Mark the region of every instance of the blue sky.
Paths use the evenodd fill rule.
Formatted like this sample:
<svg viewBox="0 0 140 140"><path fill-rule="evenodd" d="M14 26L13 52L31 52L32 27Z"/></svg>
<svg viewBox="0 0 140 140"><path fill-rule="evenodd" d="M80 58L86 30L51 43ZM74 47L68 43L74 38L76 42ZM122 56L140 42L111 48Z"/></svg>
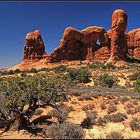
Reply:
<svg viewBox="0 0 140 140"><path fill-rule="evenodd" d="M127 31L140 27L140 2L0 2L0 68L4 68L9 67L21 62L23 55L23 49L25 42L25 37L27 33L35 30L39 29L42 35L45 45L47 54L49 53L55 48L59 45L59 42L63 34L64 29L69 26L76 27L74 28L81 29L86 28L86 27L95 25L104 27L106 30L110 29L111 23L111 18L112 12L116 9L120 8L125 10L129 17L128 20L128 24Z"/></svg>

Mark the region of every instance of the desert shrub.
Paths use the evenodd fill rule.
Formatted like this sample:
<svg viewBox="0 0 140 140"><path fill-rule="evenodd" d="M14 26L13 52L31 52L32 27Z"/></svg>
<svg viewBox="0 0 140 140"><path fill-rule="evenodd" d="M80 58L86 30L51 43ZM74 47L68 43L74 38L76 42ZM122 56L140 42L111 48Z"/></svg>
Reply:
<svg viewBox="0 0 140 140"><path fill-rule="evenodd" d="M134 131L140 131L140 121L138 119L135 119L131 120L129 124L130 128Z"/></svg>
<svg viewBox="0 0 140 140"><path fill-rule="evenodd" d="M106 95L107 98L111 100L115 99L114 98L114 96L112 95Z"/></svg>
<svg viewBox="0 0 140 140"><path fill-rule="evenodd" d="M81 123L81 125L83 128L87 128L87 129L92 127L93 123L91 118L90 117L86 117Z"/></svg>
<svg viewBox="0 0 140 140"><path fill-rule="evenodd" d="M140 72L136 72L131 75L127 77L131 80L135 80L140 79Z"/></svg>
<svg viewBox="0 0 140 140"><path fill-rule="evenodd" d="M128 114L135 115L135 114L140 112L140 106L138 104L138 106L131 108L126 107L126 113Z"/></svg>
<svg viewBox="0 0 140 140"><path fill-rule="evenodd" d="M119 98L115 99L112 101L115 105L119 104L119 99L117 99Z"/></svg>
<svg viewBox="0 0 140 140"><path fill-rule="evenodd" d="M62 110L58 109L60 110L54 109L49 113L49 115L57 118L59 123L61 123L65 122L68 116L68 111L64 109L60 109Z"/></svg>
<svg viewBox="0 0 140 140"><path fill-rule="evenodd" d="M57 72L63 72L67 71L67 67L63 65L60 65L51 69Z"/></svg>
<svg viewBox="0 0 140 140"><path fill-rule="evenodd" d="M9 74L14 74L14 70L10 70L6 73Z"/></svg>
<svg viewBox="0 0 140 140"><path fill-rule="evenodd" d="M81 126L84 128L91 128L92 126L92 125L96 124L96 121L95 120L97 116L97 112L95 111L91 112L86 112L86 118L81 122Z"/></svg>
<svg viewBox="0 0 140 140"><path fill-rule="evenodd" d="M138 78L135 83L135 89L134 87L135 91L140 92L140 78Z"/></svg>
<svg viewBox="0 0 140 140"><path fill-rule="evenodd" d="M30 68L32 69L26 71L29 73L37 73L39 71L35 68Z"/></svg>
<svg viewBox="0 0 140 140"><path fill-rule="evenodd" d="M121 122L125 120L126 118L127 120L127 118L126 114L122 113L119 113L118 111L118 113L110 115L110 121L113 122Z"/></svg>
<svg viewBox="0 0 140 140"><path fill-rule="evenodd" d="M83 112L84 111L92 110L96 107L95 106L94 104L89 104L82 107Z"/></svg>
<svg viewBox="0 0 140 140"><path fill-rule="evenodd" d="M110 69L115 69L116 68L115 65L114 65L111 63L107 63L105 66L105 68Z"/></svg>
<svg viewBox="0 0 140 140"><path fill-rule="evenodd" d="M21 76L22 77L26 77L27 76L27 72L25 71L21 71L20 77Z"/></svg>
<svg viewBox="0 0 140 140"><path fill-rule="evenodd" d="M41 75L34 75L36 76L31 76L11 78L0 80L0 119L1 117L0 123L3 127L7 127L10 128L6 125L12 124L17 117L18 116L21 120L20 124L21 123L19 127L23 129L24 128L28 129L30 125L31 128L32 126L32 122L29 122L29 118L30 119L37 108L43 107L48 105L54 107L52 108L57 108L54 102L63 101L67 99L65 93L66 92L64 88L65 87L65 83L59 79L55 80L49 78L49 76L46 80L46 77ZM28 109L24 112L24 107L26 104L29 105Z"/></svg>
<svg viewBox="0 0 140 140"><path fill-rule="evenodd" d="M83 129L79 126L75 124L69 123L63 123L61 124L57 123L55 124L54 124L50 126L46 129L44 130L46 134L46 138L59 139L83 139L85 135L85 133Z"/></svg>
<svg viewBox="0 0 140 140"><path fill-rule="evenodd" d="M117 111L117 108L114 103L110 103L108 107L107 112L109 114L114 112Z"/></svg>
<svg viewBox="0 0 140 140"><path fill-rule="evenodd" d="M79 101L88 100L92 100L92 96L90 95L86 95L84 94L79 97L78 98Z"/></svg>
<svg viewBox="0 0 140 140"><path fill-rule="evenodd" d="M20 73L22 71L20 69L16 69L15 71L14 69L14 74Z"/></svg>
<svg viewBox="0 0 140 140"><path fill-rule="evenodd" d="M115 123L125 121L123 120L127 119L127 115L123 113L118 112L118 113L113 114L109 115L104 115L101 119L101 117L97 119L97 123L98 125L102 125L102 126L109 122L114 122Z"/></svg>
<svg viewBox="0 0 140 140"><path fill-rule="evenodd" d="M99 86L106 87L110 88L114 86L115 82L113 79L113 77L108 75L107 73L104 74L99 76L97 80L99 82L97 82Z"/></svg>
<svg viewBox="0 0 140 140"><path fill-rule="evenodd" d="M38 70L38 72L41 71L46 71L47 72L51 69L47 68L42 68Z"/></svg>
<svg viewBox="0 0 140 140"><path fill-rule="evenodd" d="M106 139L123 139L124 137L122 134L122 133L114 131L110 132L110 133L106 135Z"/></svg>
<svg viewBox="0 0 140 140"><path fill-rule="evenodd" d="M127 102L129 99L127 96L121 96L120 98L120 102L123 103Z"/></svg>
<svg viewBox="0 0 140 140"><path fill-rule="evenodd" d="M126 111L126 113L129 114L133 115L137 113L136 112L135 108L128 108L127 106Z"/></svg>
<svg viewBox="0 0 140 140"><path fill-rule="evenodd" d="M104 102L100 104L100 108L103 110L107 109L106 108L106 103Z"/></svg>
<svg viewBox="0 0 140 140"><path fill-rule="evenodd" d="M86 116L90 118L91 118L94 122L97 117L97 112L95 111L87 111L86 114Z"/></svg>
<svg viewBox="0 0 140 140"><path fill-rule="evenodd" d="M96 62L98 63L93 63L88 65L89 68L92 69L100 68L101 69L114 69L116 67L110 63L107 63L107 64Z"/></svg>
<svg viewBox="0 0 140 140"><path fill-rule="evenodd" d="M90 79L90 73L88 69L83 68L79 68L77 69L73 69L69 70L69 75L72 80L76 80L80 82L85 83L89 82L90 81L89 77Z"/></svg>
<svg viewBox="0 0 140 140"><path fill-rule="evenodd" d="M97 126L104 126L106 124L106 120L102 117L98 117L100 118L97 118L96 123Z"/></svg>
<svg viewBox="0 0 140 140"><path fill-rule="evenodd" d="M110 114L107 114L103 116L103 119L106 123L110 121Z"/></svg>

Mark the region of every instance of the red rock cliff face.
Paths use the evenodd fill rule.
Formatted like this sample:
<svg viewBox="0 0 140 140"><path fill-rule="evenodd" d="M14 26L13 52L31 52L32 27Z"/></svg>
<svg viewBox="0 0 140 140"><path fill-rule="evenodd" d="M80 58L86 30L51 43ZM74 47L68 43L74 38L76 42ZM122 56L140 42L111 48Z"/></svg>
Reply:
<svg viewBox="0 0 140 140"><path fill-rule="evenodd" d="M54 50L51 54L50 57L50 61L53 62L59 62L63 60L69 60L67 61L76 60L86 60L101 59L106 60L109 58L110 50L110 45L108 36L106 32L102 27L92 26L87 28L86 28L83 30L76 30L75 28L71 27L65 29L62 39L61 39L59 47ZM99 44L97 44L97 41L99 41Z"/></svg>
<svg viewBox="0 0 140 140"><path fill-rule="evenodd" d="M140 28L136 29L133 30L128 32L127 36L127 40L128 44L127 42L128 46L128 54L132 57L136 59L140 59Z"/></svg>
<svg viewBox="0 0 140 140"><path fill-rule="evenodd" d="M47 55L45 52L45 47L40 33L39 30L36 30L36 31L29 33L26 35L26 42L24 48L24 54L23 61L26 60L39 60L46 57Z"/></svg>
<svg viewBox="0 0 140 140"><path fill-rule="evenodd" d="M110 33L111 41L111 52L110 56L111 54L109 61L115 61L122 60L126 60L127 52L127 44L125 32L127 25L127 19L128 19L127 15L123 10L119 9L117 10L115 10L112 15L112 26L111 31L108 31L109 35Z"/></svg>

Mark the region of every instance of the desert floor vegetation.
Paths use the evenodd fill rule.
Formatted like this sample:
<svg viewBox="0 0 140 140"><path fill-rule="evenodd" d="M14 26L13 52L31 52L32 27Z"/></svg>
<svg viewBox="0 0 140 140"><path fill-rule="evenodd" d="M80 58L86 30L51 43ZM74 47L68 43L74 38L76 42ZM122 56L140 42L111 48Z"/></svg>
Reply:
<svg viewBox="0 0 140 140"><path fill-rule="evenodd" d="M95 63L82 66L84 65L79 65L78 68L72 68L62 65L52 68L32 69L25 71L18 70L2 71L0 74L0 132L1 138L5 138L5 135L12 135L16 134L17 137L26 138L41 138L64 139L74 139L72 138L80 139L89 138L93 139L102 138L118 139L129 138L140 138L140 78L138 68L135 70L135 65L127 68L121 67L119 68L110 64L107 65Z"/></svg>

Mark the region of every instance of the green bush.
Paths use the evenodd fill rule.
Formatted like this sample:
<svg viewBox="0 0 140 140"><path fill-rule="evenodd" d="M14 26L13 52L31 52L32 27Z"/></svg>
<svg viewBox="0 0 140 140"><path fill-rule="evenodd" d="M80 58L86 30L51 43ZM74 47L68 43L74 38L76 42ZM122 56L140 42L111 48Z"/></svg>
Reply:
<svg viewBox="0 0 140 140"><path fill-rule="evenodd" d="M32 69L26 71L29 73L37 73L39 71L35 68L30 68Z"/></svg>
<svg viewBox="0 0 140 140"><path fill-rule="evenodd" d="M63 65L60 65L51 69L57 72L63 72L67 71L67 67Z"/></svg>
<svg viewBox="0 0 140 140"><path fill-rule="evenodd" d="M135 73L127 77L131 80L135 80L140 79L140 72L135 72Z"/></svg>
<svg viewBox="0 0 140 140"><path fill-rule="evenodd" d="M6 73L9 74L14 74L14 71L12 70L10 70Z"/></svg>
<svg viewBox="0 0 140 140"><path fill-rule="evenodd" d="M138 78L135 83L135 91L140 92L140 78Z"/></svg>
<svg viewBox="0 0 140 140"><path fill-rule="evenodd" d="M22 71L20 69L16 69L14 72L16 75L16 73L20 73Z"/></svg>
<svg viewBox="0 0 140 140"><path fill-rule="evenodd" d="M107 87L110 88L114 86L115 82L112 76L111 76L106 73L104 74L99 76L97 80L98 85L103 87Z"/></svg>
<svg viewBox="0 0 140 140"><path fill-rule="evenodd" d="M27 126L31 125L30 127L32 127L32 125L29 121L32 116L32 115L36 109L45 106L49 105L54 104L59 101L63 101L67 99L66 95L65 84L65 80L59 78L55 79L51 79L51 77L47 77L47 79L45 75L37 75L33 76L27 76L23 77L9 78L0 80L0 126L4 127L9 130L9 125L7 128L7 124L12 125L17 118L17 116L21 119L20 126L16 126L18 127L22 127L23 125L23 129L27 128L28 130ZM28 108L25 112L24 107L25 105L29 105L29 110ZM51 106L55 108L56 104Z"/></svg>
<svg viewBox="0 0 140 140"><path fill-rule="evenodd" d="M90 81L89 76L90 78L90 73L88 69L84 68L80 68L76 69L70 69L69 71L69 75L72 80L76 80L81 83L86 83Z"/></svg>
<svg viewBox="0 0 140 140"><path fill-rule="evenodd" d="M89 68L92 69L97 69L95 68L102 69L115 69L115 66L114 65L110 63L104 64L105 63L101 63L97 62L99 63L93 63L88 65Z"/></svg>

